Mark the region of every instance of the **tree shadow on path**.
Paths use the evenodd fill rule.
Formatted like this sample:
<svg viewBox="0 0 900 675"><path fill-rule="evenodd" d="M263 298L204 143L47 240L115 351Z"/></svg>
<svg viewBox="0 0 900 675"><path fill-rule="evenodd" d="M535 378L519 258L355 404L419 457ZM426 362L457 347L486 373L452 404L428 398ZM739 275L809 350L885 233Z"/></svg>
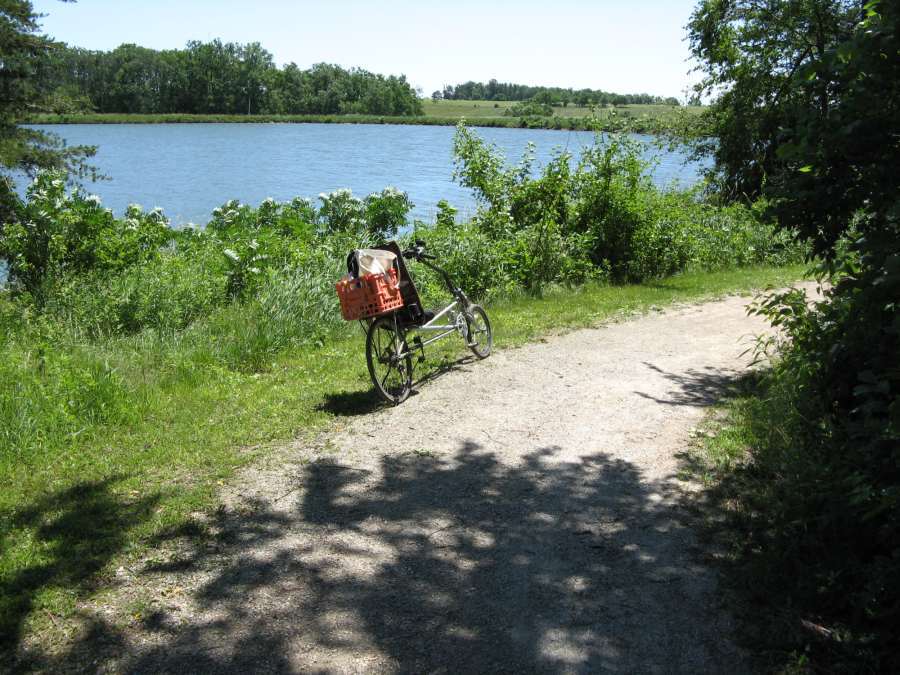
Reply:
<svg viewBox="0 0 900 675"><path fill-rule="evenodd" d="M131 672L354 672L380 670L403 672L594 672L599 671L682 672L740 670L740 660L721 636L726 632L713 601L714 579L691 555L692 540L671 483L647 483L632 464L601 452L563 461L560 447L538 448L523 454L520 462L510 465L473 442L463 442L452 456L413 454L387 457L372 471L334 463L312 463L297 479L293 503L249 501L222 517L218 542L223 551L211 556L198 546L188 564L164 571L176 577L204 571L203 582L192 593L193 610L179 615L160 605L126 652L115 656L116 669Z"/></svg>
<svg viewBox="0 0 900 675"><path fill-rule="evenodd" d="M665 398L657 397L643 392L635 391L637 395L666 405L679 406L706 407L713 405L727 396L735 393L741 372L731 369L724 369L708 367L701 369L690 369L682 373L668 372L649 362L644 362L645 366L672 383L673 388Z"/></svg>

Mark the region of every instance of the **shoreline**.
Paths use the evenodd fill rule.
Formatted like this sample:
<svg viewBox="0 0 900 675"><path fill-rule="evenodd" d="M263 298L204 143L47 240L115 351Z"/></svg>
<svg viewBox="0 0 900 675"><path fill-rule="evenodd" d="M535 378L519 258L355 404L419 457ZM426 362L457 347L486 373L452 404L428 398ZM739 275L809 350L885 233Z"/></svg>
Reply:
<svg viewBox="0 0 900 675"><path fill-rule="evenodd" d="M142 114L91 113L87 114L34 114L25 119L22 124L37 125L117 124L254 124L355 124L423 126L455 126L464 120L468 126L479 127L589 131L627 130L637 133L652 133L666 126L665 121L649 116L636 117L624 115L606 119L593 117L482 117L392 116L362 115L251 115L185 114L176 113L160 114Z"/></svg>

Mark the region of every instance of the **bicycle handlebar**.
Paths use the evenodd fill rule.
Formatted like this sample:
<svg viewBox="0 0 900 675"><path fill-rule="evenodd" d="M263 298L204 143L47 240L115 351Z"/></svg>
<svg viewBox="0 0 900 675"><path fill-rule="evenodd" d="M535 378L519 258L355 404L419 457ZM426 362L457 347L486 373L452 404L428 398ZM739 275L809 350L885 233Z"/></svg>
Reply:
<svg viewBox="0 0 900 675"><path fill-rule="evenodd" d="M455 284L447 272L438 266L424 261L430 261L437 260L437 256L425 252L425 242L418 239L413 247L401 252L402 257L422 262L428 267L439 273L444 280L447 287L454 295L458 295L465 299L465 297L461 290Z"/></svg>
<svg viewBox="0 0 900 675"><path fill-rule="evenodd" d="M425 252L425 246L424 242L418 241L416 245L402 252L402 257L417 260L437 260L436 256L426 253Z"/></svg>

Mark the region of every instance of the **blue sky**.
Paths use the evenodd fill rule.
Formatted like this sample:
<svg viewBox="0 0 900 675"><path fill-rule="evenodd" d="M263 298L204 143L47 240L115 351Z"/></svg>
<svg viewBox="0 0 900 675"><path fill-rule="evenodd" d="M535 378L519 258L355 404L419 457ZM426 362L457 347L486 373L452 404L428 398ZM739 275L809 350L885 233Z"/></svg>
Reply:
<svg viewBox="0 0 900 675"><path fill-rule="evenodd" d="M451 3L432 0L396 0L377 3L370 0L254 0L79 0L76 5L49 0L34 0L35 9L47 15L42 21L44 32L69 44L95 49L110 49L126 41L157 49L181 47L189 40L260 41L281 65L292 61L305 68L316 62L330 62L386 74L404 74L427 94L445 84L488 79L531 84L597 88L624 93L641 92L683 98L684 91L697 77L688 73L691 66L683 31L696 0L541 0L457 0Z"/></svg>

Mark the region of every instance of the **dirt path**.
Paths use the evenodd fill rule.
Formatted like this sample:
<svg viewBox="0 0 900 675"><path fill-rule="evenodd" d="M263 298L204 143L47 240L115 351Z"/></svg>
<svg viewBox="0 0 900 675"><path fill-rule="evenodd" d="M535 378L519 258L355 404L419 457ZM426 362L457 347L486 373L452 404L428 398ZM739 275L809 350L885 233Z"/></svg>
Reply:
<svg viewBox="0 0 900 675"><path fill-rule="evenodd" d="M287 447L264 466L247 471L225 495L214 541L177 558L122 573L133 594L143 586L148 602L139 619L106 648L110 658L92 662L98 667L135 672L261 671L328 672L742 672L746 663L729 638L730 624L717 601L715 575L704 566L680 498L689 487L674 478L692 426L749 359L741 354L765 323L744 313L748 298L733 297L591 330L583 330L491 356L486 362L467 362L429 382L403 405L353 417L315 443Z"/></svg>

